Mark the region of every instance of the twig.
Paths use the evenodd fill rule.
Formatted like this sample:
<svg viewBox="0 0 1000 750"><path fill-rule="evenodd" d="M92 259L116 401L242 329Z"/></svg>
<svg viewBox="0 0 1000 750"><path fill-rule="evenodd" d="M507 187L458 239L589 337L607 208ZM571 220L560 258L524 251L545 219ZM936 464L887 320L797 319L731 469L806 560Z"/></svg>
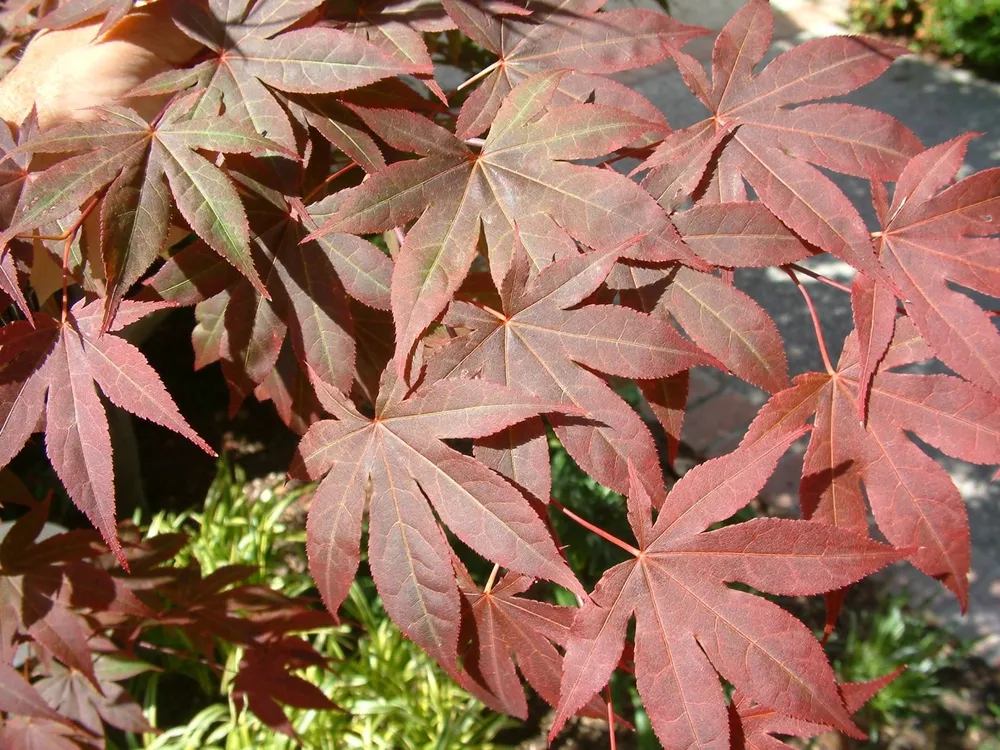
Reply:
<svg viewBox="0 0 1000 750"><path fill-rule="evenodd" d="M66 230L58 235L41 235L34 232L27 234L20 234L14 235L15 238L26 240L55 241L62 241L67 239L77 231L98 201L100 196L95 196L82 212L80 217Z"/></svg>
<svg viewBox="0 0 1000 750"><path fill-rule="evenodd" d="M792 270L785 268L786 273L791 277L804 299L808 308L813 324L823 362L826 369L829 374L833 375L835 372L832 366L821 328L819 318L810 295Z"/></svg>
<svg viewBox="0 0 1000 750"><path fill-rule="evenodd" d="M464 144L477 148L482 148L485 144L485 139L476 137L477 138L469 138L464 140Z"/></svg>
<svg viewBox="0 0 1000 750"><path fill-rule="evenodd" d="M554 499L550 499L550 504L559 510L565 515L587 529L636 557L640 556L640 551L631 545L623 541L606 531L590 523Z"/></svg>

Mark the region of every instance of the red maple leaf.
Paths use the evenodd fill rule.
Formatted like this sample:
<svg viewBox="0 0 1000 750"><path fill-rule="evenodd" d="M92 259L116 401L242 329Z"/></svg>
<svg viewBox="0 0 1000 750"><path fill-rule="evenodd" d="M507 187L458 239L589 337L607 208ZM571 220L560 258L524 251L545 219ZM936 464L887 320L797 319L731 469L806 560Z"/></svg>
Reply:
<svg viewBox="0 0 1000 750"><path fill-rule="evenodd" d="M360 234L391 230L419 217L407 234L393 270L392 310L396 326L396 359L402 373L415 342L442 311L468 274L481 233L485 235L491 273L498 288L508 272L514 254L515 236L519 231L535 270L541 270L555 258L576 252L575 240L595 249L608 250L641 233L642 238L624 255L647 261L682 261L701 268L707 268L682 242L661 208L648 195L619 173L566 162L609 153L648 131L648 123L615 108L594 104L574 104L554 109L536 120L553 98L563 72L539 74L523 82L507 96L479 153L439 126L409 112L358 110L368 125L393 147L422 155L422 159L397 162L376 173L349 193L336 214L314 236L334 231Z"/></svg>
<svg viewBox="0 0 1000 750"><path fill-rule="evenodd" d="M548 70L564 69L572 72L560 82L556 104L590 101L622 108L661 126L667 131L666 120L656 107L632 90L603 76L656 64L670 57L692 38L708 33L707 29L683 24L662 13L647 9L629 8L599 12L605 0L564 0L511 4L529 11L527 16L495 14L487 4L472 0L444 0L443 6L460 29L478 44L497 55L499 59L469 82L481 81L462 107L457 124L457 134L463 138L479 135L494 123L503 98L528 76Z"/></svg>
<svg viewBox="0 0 1000 750"><path fill-rule="evenodd" d="M569 717L606 684L621 657L629 621L636 615L635 664L638 688L656 733L665 747L729 748L729 724L726 701L715 671L757 702L791 716L829 726L857 736L821 646L803 624L774 604L725 584L737 582L766 593L786 595L817 594L844 586L904 556L899 551L829 524L762 518L706 532L710 525L723 521L751 501L770 475L779 457L803 431L793 429L707 462L688 472L674 487L654 522L649 499L633 471L629 520L638 542L633 559L608 569L579 611L567 648L559 707L549 738L557 734Z"/></svg>
<svg viewBox="0 0 1000 750"><path fill-rule="evenodd" d="M920 375L896 373L892 369L928 359L932 354L908 317L896 321L894 338L871 382L867 423L858 420L860 366L857 337L849 336L835 373L807 373L796 378L790 388L775 395L763 406L743 441L745 447L770 438L770 433L802 425L815 414L815 424L805 456L800 496L804 516L862 534L869 532L865 496L885 539L897 547L915 549L910 561L923 572L940 580L958 597L963 609L967 606L970 547L968 523L963 501L949 474L906 435L908 431L950 456L981 464L1000 464L1000 406L992 395L963 380L949 375Z"/></svg>
<svg viewBox="0 0 1000 750"><path fill-rule="evenodd" d="M829 37L807 41L778 57L757 74L754 69L769 48L773 23L772 11L767 0L753 0L736 13L716 39L713 55L711 84L699 63L682 52L674 55L691 90L710 111L712 116L690 127L670 134L642 168L653 168L642 185L672 208L695 188L710 162L714 165L709 186L701 191L702 202L746 202L745 178L768 209L804 239L874 277L887 279L876 258L866 228L848 199L812 164L847 174L895 179L908 159L922 148L917 138L902 124L885 114L844 103L807 103L845 94L878 77L906 49L866 37Z"/></svg>
<svg viewBox="0 0 1000 750"><path fill-rule="evenodd" d="M618 305L581 304L597 290L623 252L619 249L578 254L554 262L532 278L528 256L518 243L514 261L500 291L501 310L460 300L451 305L444 323L468 331L443 347L428 363L428 378L437 379L468 372L502 385L517 386L548 402L565 403L591 416L589 420L556 421L552 426L565 447L585 471L602 483L624 494L629 488L628 460L635 463L644 485L658 507L666 495L656 447L646 425L592 369L609 375L646 379L666 376L713 361L680 335L667 321ZM480 442L477 455L543 502L549 500L550 472L546 435L539 419Z"/></svg>
<svg viewBox="0 0 1000 750"><path fill-rule="evenodd" d="M108 333L101 336L102 302L96 301L88 304L78 303L69 310L65 322L42 314L35 316L34 325L20 320L0 328L0 467L4 466L18 453L32 433L44 429L48 457L74 503L86 514L125 565L117 533L111 439L107 417L96 387L114 404L132 413L177 432L214 456L214 452L187 424L155 372L138 349L113 333L145 316L159 305L124 301Z"/></svg>
<svg viewBox="0 0 1000 750"><path fill-rule="evenodd" d="M314 423L300 443L290 473L299 478L323 479L315 494L307 521L307 546L312 574L330 612L335 612L347 594L360 560L359 543L367 495L369 526L368 562L387 612L406 634L451 671L455 671L459 622L459 597L446 538L431 510L432 505L444 524L474 551L511 570L555 581L581 594L582 588L557 552L543 520L520 492L482 463L447 446L442 439L485 436L545 412L565 410L565 406L545 402L526 394L477 380L455 379L433 383L410 393L396 377L394 362L384 371L373 418L365 417L345 398L317 380L315 384L325 409L338 418Z"/></svg>
<svg viewBox="0 0 1000 750"><path fill-rule="evenodd" d="M967 145L974 134L965 134L913 157L899 176L890 205L881 182L873 181L873 195L882 230L876 234L881 259L903 297L905 310L937 358L959 374L1000 397L1000 336L990 315L963 293L950 287L949 283L995 297L1000 296L1000 238L995 237L1000 206L1000 168L987 169L952 184L962 164ZM870 378L890 341L896 314L896 297L892 289L860 275L852 288L855 320L860 339L863 389L858 411L862 419Z"/></svg>

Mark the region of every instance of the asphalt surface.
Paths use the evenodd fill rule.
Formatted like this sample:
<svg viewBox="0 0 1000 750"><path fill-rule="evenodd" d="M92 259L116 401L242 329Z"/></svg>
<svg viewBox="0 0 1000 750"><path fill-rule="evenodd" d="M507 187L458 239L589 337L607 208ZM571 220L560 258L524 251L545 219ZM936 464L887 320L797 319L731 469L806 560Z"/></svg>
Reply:
<svg viewBox="0 0 1000 750"><path fill-rule="evenodd" d="M913 56L898 60L883 77L840 100L888 112L912 129L927 147L969 131L985 133L971 142L961 176L1000 164L1000 84L988 82L929 59ZM928 598L930 605L949 625L966 634L984 637L980 651L1000 664L1000 511L1000 483L989 482L997 469L966 464L937 454L953 478L967 503L973 547L971 602L968 615L962 618L956 602L939 585L908 566L897 566L888 574L895 586L907 586L916 599ZM774 319L786 343L791 375L823 368L813 329L798 291L784 273L773 269L738 271L736 284L766 309ZM705 117L704 107L690 94L672 63L620 76L664 111L674 128L689 126ZM787 12L776 11L776 35L768 59L809 37L844 32L838 24L844 13L835 3L815 4L787 0L780 4ZM819 310L831 356L837 357L841 343L853 327L849 296L825 285L811 282L808 288ZM669 9L679 20L718 29L742 3L729 0L674 0ZM845 191L870 226L875 223L867 181L829 173L836 183ZM853 275L852 269L828 255L811 259L806 265L848 285ZM705 63L710 60L711 38L692 42L684 49ZM766 398L765 394L734 379L731 386L758 402ZM978 299L991 307L997 301Z"/></svg>

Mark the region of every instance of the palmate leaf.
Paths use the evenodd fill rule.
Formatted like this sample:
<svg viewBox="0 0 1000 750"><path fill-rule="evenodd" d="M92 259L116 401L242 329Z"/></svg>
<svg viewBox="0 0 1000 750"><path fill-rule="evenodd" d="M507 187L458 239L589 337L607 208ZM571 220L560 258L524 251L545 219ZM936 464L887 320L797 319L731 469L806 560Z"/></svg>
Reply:
<svg viewBox="0 0 1000 750"><path fill-rule="evenodd" d="M0 711L10 714L38 719L45 719L55 722L62 722L66 721L53 710L38 693L23 677L19 672L4 662L0 662ZM0 738L3 738L3 729L0 727Z"/></svg>
<svg viewBox="0 0 1000 750"><path fill-rule="evenodd" d="M965 381L949 375L917 375L893 373L893 368L929 359L931 352L908 317L896 321L895 336L871 383L867 424L858 424L858 409L860 369L857 337L849 336L835 374L809 373L797 377L790 388L774 396L761 410L744 439L745 447L770 439L771 433L802 424L815 414L815 424L805 458L800 495L804 516L857 533L868 534L865 494L879 528L891 545L916 549L909 559L922 572L939 579L956 595L963 609L967 606L970 547L968 522L962 498L947 472L907 437L908 431L950 456L979 464L1000 464L1000 407L994 397Z"/></svg>
<svg viewBox="0 0 1000 750"><path fill-rule="evenodd" d="M294 739L298 739L291 722L283 710L282 705L303 709L332 710L337 707L319 688L305 679L292 673L294 669L324 665L325 659L306 641L298 637L286 636L276 641L249 649L241 662L239 671L233 681L234 692L239 701L245 701L252 712L268 726Z"/></svg>
<svg viewBox="0 0 1000 750"><path fill-rule="evenodd" d="M902 557L904 553L828 524L763 518L706 532L711 524L723 521L753 499L790 443L803 433L793 429L694 468L676 484L654 522L650 517L651 503L633 471L630 522L639 544L634 559L608 569L576 616L566 651L560 701L550 738L557 734L569 717L607 683L621 656L630 619L636 616L635 661L637 686L657 736L665 747L729 748L730 734L726 702L715 672L758 703L788 715L857 735L820 645L804 625L773 603L725 585L735 581L767 593L786 595L816 594L849 584Z"/></svg>
<svg viewBox="0 0 1000 750"><path fill-rule="evenodd" d="M360 561L359 543L367 494L369 526L368 564L387 611L403 632L455 674L460 604L447 541L430 508L457 537L481 555L515 572L552 580L582 595L582 588L558 554L543 520L520 492L480 462L447 446L442 439L486 436L544 412L565 410L559 403L550 404L523 393L478 380L452 380L435 382L408 395L391 364L383 375L373 419L362 416L343 396L317 381L323 407L338 418L315 423L301 440L290 473L295 477L321 478L307 521L307 545L311 572L328 608L334 613L346 596Z"/></svg>
<svg viewBox="0 0 1000 750"><path fill-rule="evenodd" d="M775 59L757 74L753 71L769 47L774 17L767 0L752 0L733 17L716 39L712 62L712 82L694 59L682 53L674 55L690 88L713 115L709 119L667 137L645 166L653 168L643 185L668 207L677 205L677 193L670 186L685 182L690 191L711 160L710 181L700 198L703 202L746 201L745 178L768 209L808 242L844 260L857 269L891 285L875 254L863 223L848 199L813 165L857 176L895 180L908 159L921 149L920 141L905 127L885 114L844 103L803 104L845 94L878 77L905 49L865 37L831 37L807 41ZM735 254L732 262L719 265L739 265Z"/></svg>
<svg viewBox="0 0 1000 750"><path fill-rule="evenodd" d="M891 204L884 202L878 215L883 229L876 235L880 257L903 296L906 312L936 356L958 374L1000 397L1000 336L989 314L949 283L994 297L1000 296L1000 240L996 221L1000 211L1000 168L985 170L952 184L961 166L971 134L966 134L921 153L909 162L898 179ZM897 304L892 290L862 277L853 288L853 301L861 348L864 387L889 344Z"/></svg>
<svg viewBox="0 0 1000 750"><path fill-rule="evenodd" d="M563 658L555 646L564 647L570 635L575 609L554 605L522 596L534 583L533 579L514 573L506 574L491 588L481 591L457 558L455 565L460 590L471 613L469 648L463 657L462 685L490 707L523 719L528 716L528 708L518 671L545 701L554 707L558 704ZM596 695L581 711L581 715L607 719L607 707Z"/></svg>
<svg viewBox="0 0 1000 750"><path fill-rule="evenodd" d="M610 488L623 493L629 490L628 459L638 467L643 485L658 507L666 496L656 446L646 425L593 370L610 375L632 378L664 377L713 361L680 336L668 322L625 307L608 305L579 305L599 288L623 250L597 251L560 259L531 279L529 257L518 244L513 264L501 288L501 311L465 302L453 302L444 323L470 331L442 348L428 363L428 377L435 379L470 373L497 384L521 388L548 402L563 403L590 416L590 420L554 420L553 427L564 446L585 471ZM544 429L539 419L480 445L481 457L543 502L548 502L549 459Z"/></svg>
<svg viewBox="0 0 1000 750"><path fill-rule="evenodd" d="M92 739L76 728L47 719L38 719L15 714L0 724L0 745L11 750L79 750L81 746L87 747L87 741Z"/></svg>
<svg viewBox="0 0 1000 750"><path fill-rule="evenodd" d="M112 332L147 315L156 305L124 301L115 322L107 334L100 335L102 314L99 300L88 304L78 303L69 312L66 322L40 314L35 316L34 325L21 321L0 328L0 466L4 466L21 450L31 433L44 427L48 457L73 502L84 512L124 564L117 532L111 440L106 412L96 389L117 406L181 434L213 456L215 452L197 436L178 411L159 378L138 349Z"/></svg>
<svg viewBox="0 0 1000 750"><path fill-rule="evenodd" d="M286 187L287 195L242 174L235 177L249 195L247 205L255 258L268 299L203 244L193 244L172 257L147 283L143 297L198 305L201 312L209 311L218 325L217 334L195 344L199 366L219 358L232 395L230 413L274 372L285 340L290 339L296 358L319 379L342 391L348 391L354 378L355 344L353 323L345 290L371 306L388 308L392 261L367 241L351 235L333 234L302 244L302 238L317 226L309 211L322 215L335 196L308 209L294 196L302 190Z"/></svg>
<svg viewBox="0 0 1000 750"><path fill-rule="evenodd" d="M443 0L444 7L457 25L469 38L497 55L499 59L486 73L460 112L456 129L460 138L480 135L495 122L503 100L522 81L539 72L564 69L572 72L560 80L555 103L559 105L590 100L624 109L635 115L665 125L666 121L654 106L633 91L604 77L609 74L649 66L666 60L692 38L708 33L706 29L685 25L660 12L633 8L598 13L605 0L549 0L539 3L518 2L531 13L525 17L495 14L479 0Z"/></svg>
<svg viewBox="0 0 1000 750"><path fill-rule="evenodd" d="M287 156L296 157L243 123L213 115L190 119L190 99L175 102L154 125L148 123L132 110L109 106L101 109L97 121L60 126L36 135L19 148L36 153L82 152L37 175L25 191L14 218L0 239L4 241L69 213L108 185L101 209L101 241L108 286L103 330L107 330L127 290L146 272L166 242L171 212L171 196L178 211L200 238L262 290L262 284L251 257L246 216L238 194L227 176L196 150L236 153L284 152Z"/></svg>
<svg viewBox="0 0 1000 750"><path fill-rule="evenodd" d="M396 326L396 360L402 374L414 343L460 287L475 256L480 233L485 234L491 273L498 288L508 273L514 251L516 229L526 222L530 230L521 235L536 271L549 264L555 254L576 252L572 238L594 249L607 250L640 233L645 236L625 255L648 261L679 261L705 267L683 244L661 208L633 183L615 172L565 163L569 159L599 156L624 146L649 129L648 124L622 111L596 104L577 104L555 109L535 121L555 94L562 72L540 74L524 82L506 98L478 155L450 133L424 119L406 112L358 110L380 137L395 148L423 155L423 159L394 163L351 191L336 214L315 236L334 231L360 234L391 230L419 217L407 234L392 274L392 311ZM564 240L558 244L549 240L553 235Z"/></svg>
<svg viewBox="0 0 1000 750"><path fill-rule="evenodd" d="M423 62L415 64L398 61L363 39L326 25L289 29L319 6L323 0L211 0L206 4L192 0L175 0L173 18L180 30L209 49L213 57L188 69L170 71L153 78L133 91L132 95L153 95L193 88L202 95L193 115L210 114L220 96L228 116L248 123L251 128L289 149L296 150L296 140L289 117L269 87L288 93L315 94L345 91L404 73L432 73L432 68Z"/></svg>

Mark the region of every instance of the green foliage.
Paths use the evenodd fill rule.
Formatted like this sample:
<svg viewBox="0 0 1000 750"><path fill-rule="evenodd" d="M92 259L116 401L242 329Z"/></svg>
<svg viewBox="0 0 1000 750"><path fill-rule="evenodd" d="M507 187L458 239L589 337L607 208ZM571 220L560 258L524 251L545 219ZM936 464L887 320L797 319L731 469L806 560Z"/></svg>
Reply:
<svg viewBox="0 0 1000 750"><path fill-rule="evenodd" d="M910 38L913 49L928 49L992 77L1000 76L1000 0L851 0L850 19L859 30L869 31Z"/></svg>
<svg viewBox="0 0 1000 750"><path fill-rule="evenodd" d="M925 15L925 26L928 37L945 55L960 57L965 64L992 76L1000 75L1000 0L933 0L931 7L933 12Z"/></svg>
<svg viewBox="0 0 1000 750"><path fill-rule="evenodd" d="M867 747L884 747L887 741L910 725L917 725L932 745L951 746L970 733L992 727L992 734L996 733L996 721L980 710L968 708L986 695L974 699L966 693L974 684L975 667L982 663L970 653L976 642L961 638L937 626L925 608L904 593L883 599L872 607L853 607L845 611L845 622L831 637L827 649L839 677L846 682L868 681L889 673L905 664L907 669L871 699L859 713L859 721L869 728L870 741ZM974 746L997 749L1000 744L982 744L981 739ZM995 685L986 689L995 691Z"/></svg>
<svg viewBox="0 0 1000 750"><path fill-rule="evenodd" d="M208 686L215 691L208 704L184 724L129 745L157 750L236 749L289 750L296 747L425 750L472 747L490 749L494 738L511 720L488 711L446 676L431 658L404 637L385 615L369 581L355 583L341 612L344 619L341 625L312 632L308 637L317 651L330 661L330 669L312 668L300 672L344 711L289 710L292 723L302 744L274 732L248 711L240 711L233 700L231 679L242 657L241 649L224 649L225 671L221 681ZM259 569L255 581L290 594L304 593L313 587L305 567L300 507L310 488L288 491L280 487L248 488L243 470L222 460L201 512L159 513L149 524L149 535L183 530L192 537L178 556L178 563L195 558L207 573L227 564L245 564ZM163 674L152 674L137 681L135 693L154 725L168 725L162 706L171 698L161 684Z"/></svg>
<svg viewBox="0 0 1000 750"><path fill-rule="evenodd" d="M922 3L917 0L852 0L849 9L849 16L854 26L861 30L903 36L913 36L923 17L923 6L927 3Z"/></svg>

